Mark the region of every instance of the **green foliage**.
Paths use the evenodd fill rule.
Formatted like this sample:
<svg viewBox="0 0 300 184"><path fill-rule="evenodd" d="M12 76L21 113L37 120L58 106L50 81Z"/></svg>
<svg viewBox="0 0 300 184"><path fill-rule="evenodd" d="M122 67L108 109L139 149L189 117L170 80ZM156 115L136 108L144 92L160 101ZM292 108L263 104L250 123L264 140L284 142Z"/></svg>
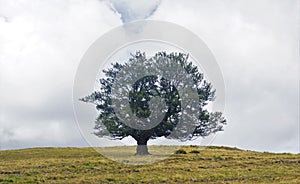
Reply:
<svg viewBox="0 0 300 184"><path fill-rule="evenodd" d="M190 152L190 153L195 154L199 154L201 152L197 150L193 150L191 151Z"/></svg>
<svg viewBox="0 0 300 184"><path fill-rule="evenodd" d="M177 150L176 150L175 154L187 154L187 152L185 150L181 149Z"/></svg>
<svg viewBox="0 0 300 184"><path fill-rule="evenodd" d="M135 66L136 63L147 60L145 53L138 52L124 64L116 63L112 64L112 67L103 71L106 77L100 79L100 90L94 92L90 95L81 99L82 101L95 104L96 108L99 112L99 115L95 123L95 135L100 136L98 137L106 136L105 132L109 132L110 136L115 139L121 139L128 136L131 136L139 142L138 140L143 139L141 142L146 142L150 139L154 139L158 137L168 137L179 121L181 110L181 99L176 88L176 86L166 79L155 76L147 76L140 79L134 83L128 97L131 110L138 117L148 117L151 113L149 109L149 102L152 97L158 96L164 99L168 107L168 110L163 120L155 127L149 130L139 130L131 128L119 120L114 111L111 98L112 88L117 75L125 66ZM153 62L158 62L163 59L169 59L168 61L179 64L184 69L186 73L190 74L190 78L195 84L198 95L198 103L199 115L195 130L187 139L191 139L196 136L200 136L204 137L222 130L224 125L226 124L226 120L222 117L222 113L218 112L209 112L204 108L209 102L214 100L215 94L215 90L213 90L212 85L203 78L203 74L198 71L198 68L188 61L188 56L181 53L175 53L167 54L164 52L159 52L152 58ZM131 76L130 72L127 76Z"/></svg>

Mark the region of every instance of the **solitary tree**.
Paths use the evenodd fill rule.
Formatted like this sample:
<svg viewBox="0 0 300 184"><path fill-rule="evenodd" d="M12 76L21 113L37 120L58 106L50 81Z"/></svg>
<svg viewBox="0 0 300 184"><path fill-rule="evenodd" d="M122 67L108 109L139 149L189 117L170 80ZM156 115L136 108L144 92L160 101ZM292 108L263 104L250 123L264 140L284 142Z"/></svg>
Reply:
<svg viewBox="0 0 300 184"><path fill-rule="evenodd" d="M181 94L178 90L178 85L184 85L179 82L165 78L159 75L147 75L137 80L129 86L127 95L121 97L127 99L130 109L130 114L142 119L151 116L151 109L149 103L152 98L158 97L162 99L167 107L163 110L163 116L155 126L147 129L143 129L132 127L118 116L115 110L112 98L116 98L113 93L113 86L117 81L118 74L127 67L132 67L150 60L146 58L145 53L137 52L128 61L123 64L117 63L112 64L112 67L104 71L105 77L100 79L100 90L92 93L92 94L81 99L82 101L95 104L99 114L95 122L95 135L101 137L109 135L112 139L123 139L124 137L131 136L137 141L137 146L136 155L144 155L148 154L147 141L158 137L175 138L184 141L199 137L204 137L222 130L227 121L222 116L222 112L209 112L206 108L207 104L215 99L215 90L213 90L212 85L204 79L203 74L198 71L198 68L188 61L188 55L180 53L174 53L168 54L164 52L159 52L151 58L151 62L157 63L156 67L160 67L159 63L167 61L169 66L176 63L185 73L185 77L194 84L196 95L192 98L197 105L191 108L198 110L196 114L187 114L190 116L196 117L196 119L186 118L182 118L186 112L182 102L184 96L189 94ZM138 71L134 71L127 70L126 78L130 79ZM160 70L168 70L168 68L160 68ZM179 126L180 120L182 124ZM176 129L177 133L173 133Z"/></svg>

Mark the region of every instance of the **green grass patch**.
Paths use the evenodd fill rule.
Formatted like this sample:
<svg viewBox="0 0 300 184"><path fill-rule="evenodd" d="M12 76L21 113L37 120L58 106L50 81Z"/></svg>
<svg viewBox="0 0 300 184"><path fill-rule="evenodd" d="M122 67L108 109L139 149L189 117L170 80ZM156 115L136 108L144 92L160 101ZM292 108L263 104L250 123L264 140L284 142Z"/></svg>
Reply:
<svg viewBox="0 0 300 184"><path fill-rule="evenodd" d="M199 154L201 152L198 150L193 150L191 151L190 152L190 153L195 154Z"/></svg>
<svg viewBox="0 0 300 184"><path fill-rule="evenodd" d="M176 149L175 154L187 154L187 152L185 150L181 149L177 150Z"/></svg>

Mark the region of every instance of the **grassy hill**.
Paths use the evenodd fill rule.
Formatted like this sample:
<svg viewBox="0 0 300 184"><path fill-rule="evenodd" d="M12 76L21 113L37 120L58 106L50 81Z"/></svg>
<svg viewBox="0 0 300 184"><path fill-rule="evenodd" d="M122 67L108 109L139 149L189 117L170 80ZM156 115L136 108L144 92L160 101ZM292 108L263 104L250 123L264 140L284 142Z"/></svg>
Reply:
<svg viewBox="0 0 300 184"><path fill-rule="evenodd" d="M187 146L180 148L188 152L185 154L174 154L164 160L148 165L130 165L112 161L102 156L92 148L37 148L18 150L0 151L0 183L8 183L12 182L21 183L122 183L208 183L300 183L300 154L284 154L264 153L240 150L235 148L221 147L208 147L205 149L193 146ZM125 150L121 146L118 151Z"/></svg>

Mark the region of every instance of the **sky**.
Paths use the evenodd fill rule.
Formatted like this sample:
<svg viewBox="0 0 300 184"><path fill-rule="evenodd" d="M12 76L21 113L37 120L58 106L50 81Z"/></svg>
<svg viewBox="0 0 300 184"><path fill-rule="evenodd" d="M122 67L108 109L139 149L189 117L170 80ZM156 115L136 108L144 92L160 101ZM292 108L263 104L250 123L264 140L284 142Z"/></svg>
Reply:
<svg viewBox="0 0 300 184"><path fill-rule="evenodd" d="M242 1L228 0L215 0L207 1L191 0L187 1L179 0L158 0L139 2L131 0L127 1L105 0L47 0L43 1L33 0L29 2L22 0L0 0L0 149L14 149L30 147L69 146L88 146L81 134L76 122L73 110L72 92L74 78L81 59L91 44L105 33L116 27L132 21L145 19L166 21L183 26L199 36L206 44L214 55L219 65L223 75L225 86L225 105L224 114L228 123L223 132L218 133L212 145L222 145L260 151L285 152L300 153L299 100L299 0L246 0Z"/></svg>

